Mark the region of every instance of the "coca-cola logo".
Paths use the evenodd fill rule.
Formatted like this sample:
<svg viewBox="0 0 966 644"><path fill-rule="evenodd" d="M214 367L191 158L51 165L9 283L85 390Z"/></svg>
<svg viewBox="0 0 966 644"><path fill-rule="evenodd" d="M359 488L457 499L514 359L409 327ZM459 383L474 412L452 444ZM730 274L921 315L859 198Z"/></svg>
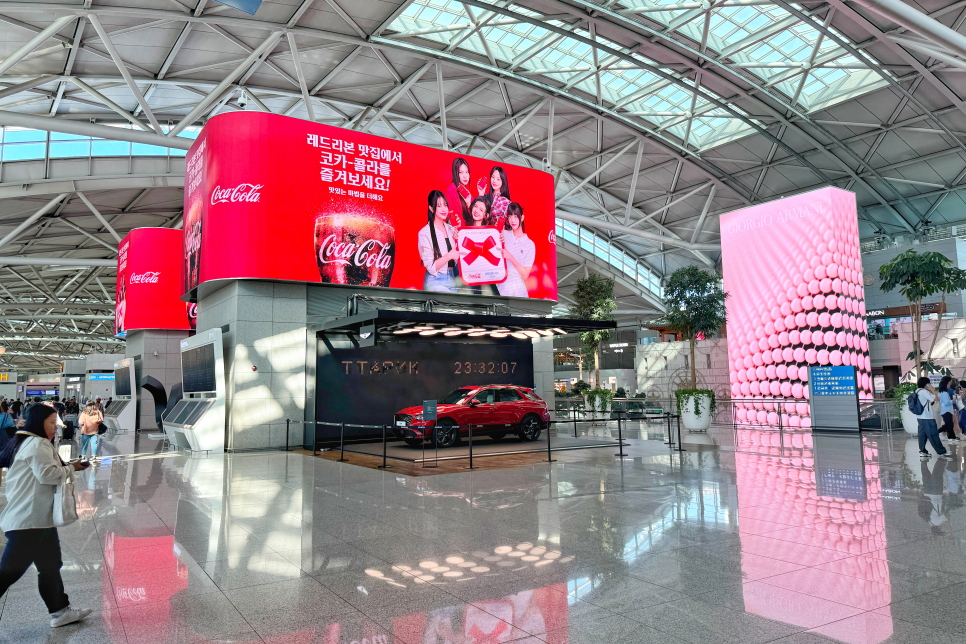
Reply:
<svg viewBox="0 0 966 644"><path fill-rule="evenodd" d="M262 184L257 184L243 183L231 188L223 188L219 185L213 190L210 201L211 205L229 202L233 203L238 202L258 202L260 199L260 189L265 186Z"/></svg>
<svg viewBox="0 0 966 644"><path fill-rule="evenodd" d="M551 230L548 235L548 242L555 245L556 241L556 237L555 232L554 230Z"/></svg>
<svg viewBox="0 0 966 644"><path fill-rule="evenodd" d="M383 242L373 239L369 239L359 244L348 242L338 241L336 234L330 234L323 241L319 249L319 260L321 264L328 264L333 263L347 265L351 263L359 267L387 269L392 267L393 257L391 251L391 242Z"/></svg>
<svg viewBox="0 0 966 644"><path fill-rule="evenodd" d="M158 271L150 271L139 274L132 274L129 279L129 284L155 284L159 282L160 272Z"/></svg>

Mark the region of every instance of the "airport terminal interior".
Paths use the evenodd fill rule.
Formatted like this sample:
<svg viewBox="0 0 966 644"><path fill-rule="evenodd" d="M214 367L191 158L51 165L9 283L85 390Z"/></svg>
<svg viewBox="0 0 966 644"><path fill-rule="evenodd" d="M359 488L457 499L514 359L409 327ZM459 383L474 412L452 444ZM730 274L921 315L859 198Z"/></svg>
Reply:
<svg viewBox="0 0 966 644"><path fill-rule="evenodd" d="M0 528L0 644L594 644L613 641L648 644L940 644L966 641L966 1L941 0L5 0L0 3Z"/></svg>

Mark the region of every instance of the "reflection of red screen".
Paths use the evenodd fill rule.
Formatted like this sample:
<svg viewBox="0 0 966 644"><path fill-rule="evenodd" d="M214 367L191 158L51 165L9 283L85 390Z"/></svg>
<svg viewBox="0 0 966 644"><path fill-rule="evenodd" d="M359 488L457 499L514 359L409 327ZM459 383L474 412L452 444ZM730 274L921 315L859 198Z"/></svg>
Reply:
<svg viewBox="0 0 966 644"><path fill-rule="evenodd" d="M182 284L181 265L180 259L183 254L183 232L177 229L157 228L139 228L131 231L119 244L116 296L115 332L121 335L131 330L146 329L189 330L189 318L185 303L180 300Z"/></svg>
<svg viewBox="0 0 966 644"><path fill-rule="evenodd" d="M460 292L557 300L553 177L545 172L457 154L283 116L251 112L236 112L212 118L187 154L184 227L185 293L208 280L255 278L442 291L453 287ZM446 278L447 261L427 278L426 255L447 254L447 242L455 249L455 236L437 235L434 249L428 228L430 193L435 190L449 207L448 223L465 226L462 205L473 205L481 187L488 193L492 177L508 188L509 200L495 190L486 198L487 218L481 221L503 227L515 203L522 207L524 224L521 237L503 229L507 249L526 270L522 274L514 266L505 284L472 287ZM468 190L452 185L456 159L463 159L468 166Z"/></svg>
<svg viewBox="0 0 966 644"><path fill-rule="evenodd" d="M725 290L730 294L727 303L727 325L731 389L734 398L808 398L807 367L811 365L855 365L860 398L871 398L870 369L855 194L841 190L826 188L721 215L720 222ZM778 412L770 403L738 402L735 417L742 423L778 425ZM781 413L784 427L811 426L807 402L785 404Z"/></svg>

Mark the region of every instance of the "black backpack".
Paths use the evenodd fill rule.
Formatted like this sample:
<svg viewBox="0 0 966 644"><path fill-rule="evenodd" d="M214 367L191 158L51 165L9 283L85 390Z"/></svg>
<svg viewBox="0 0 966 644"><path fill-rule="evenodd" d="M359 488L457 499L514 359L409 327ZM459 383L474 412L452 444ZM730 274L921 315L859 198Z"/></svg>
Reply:
<svg viewBox="0 0 966 644"><path fill-rule="evenodd" d="M918 395L920 389L918 389L910 395L907 402L908 407L911 412L917 416L921 415L925 411L925 407Z"/></svg>

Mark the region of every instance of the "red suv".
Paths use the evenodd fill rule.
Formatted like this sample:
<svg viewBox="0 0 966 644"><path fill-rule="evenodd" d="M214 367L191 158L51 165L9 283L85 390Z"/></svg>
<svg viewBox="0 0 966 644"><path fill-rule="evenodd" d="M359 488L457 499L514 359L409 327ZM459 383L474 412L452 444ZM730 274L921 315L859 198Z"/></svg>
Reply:
<svg viewBox="0 0 966 644"><path fill-rule="evenodd" d="M474 435L485 434L498 441L511 432L517 434L522 442L538 440L543 429L549 425L550 417L547 404L531 389L514 385L488 385L480 387L465 387L457 389L437 401L437 421L424 420L421 406L410 407L395 413L395 433L411 445L421 445L425 439L432 439L438 447L450 447L458 441L460 435L468 434L468 425L473 425Z"/></svg>

